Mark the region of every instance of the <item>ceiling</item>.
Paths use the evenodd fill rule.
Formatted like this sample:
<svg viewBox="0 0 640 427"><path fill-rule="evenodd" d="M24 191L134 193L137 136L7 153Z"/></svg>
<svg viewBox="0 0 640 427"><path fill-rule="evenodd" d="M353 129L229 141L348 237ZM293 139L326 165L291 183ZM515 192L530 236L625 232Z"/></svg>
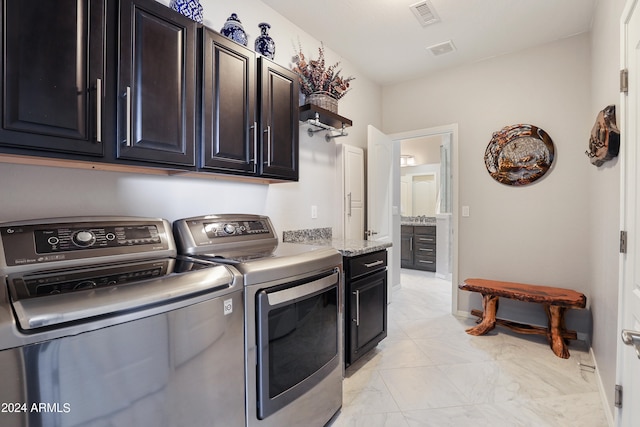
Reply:
<svg viewBox="0 0 640 427"><path fill-rule="evenodd" d="M589 31L597 0L426 0L431 9L419 8L424 14L432 9L441 21L424 27L408 7L419 2L414 0L261 0L356 67L355 78L359 72L378 84L385 85L421 77L438 70L470 63L536 46ZM450 40L454 43L455 50L435 57L427 48ZM303 47L303 52L312 58L317 58L316 47Z"/></svg>

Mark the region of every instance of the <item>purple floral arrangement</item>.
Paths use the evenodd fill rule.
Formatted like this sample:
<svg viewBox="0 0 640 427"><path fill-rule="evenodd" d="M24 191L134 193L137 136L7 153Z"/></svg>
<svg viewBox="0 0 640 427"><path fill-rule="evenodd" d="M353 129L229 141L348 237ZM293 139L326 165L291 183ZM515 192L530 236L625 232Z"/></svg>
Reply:
<svg viewBox="0 0 640 427"><path fill-rule="evenodd" d="M294 65L293 70L299 77L301 92L307 96L313 93L323 92L327 93L336 99L342 98L350 89L350 82L356 78L351 76L345 78L340 75L341 70L336 70L340 63L339 61L334 64L326 67L325 60L325 53L323 43L318 49L319 55L317 60L311 59L307 62L303 53L301 45L299 45L298 53L293 58Z"/></svg>

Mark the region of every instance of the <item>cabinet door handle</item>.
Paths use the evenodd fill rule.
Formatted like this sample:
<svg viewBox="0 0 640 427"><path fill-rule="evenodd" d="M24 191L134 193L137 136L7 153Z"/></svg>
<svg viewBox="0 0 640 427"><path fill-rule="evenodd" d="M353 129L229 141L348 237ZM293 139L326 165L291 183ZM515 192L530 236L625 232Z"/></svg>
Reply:
<svg viewBox="0 0 640 427"><path fill-rule="evenodd" d="M370 263L364 263L365 267L369 268L383 264L385 262L382 260L377 260L377 261Z"/></svg>
<svg viewBox="0 0 640 427"><path fill-rule="evenodd" d="M432 238L419 238L420 242L421 241L433 242L435 240Z"/></svg>
<svg viewBox="0 0 640 427"><path fill-rule="evenodd" d="M98 78L96 81L96 141L101 144L102 141L102 79Z"/></svg>
<svg viewBox="0 0 640 427"><path fill-rule="evenodd" d="M435 263L433 261L429 261L419 260L420 263L431 264Z"/></svg>
<svg viewBox="0 0 640 427"><path fill-rule="evenodd" d="M258 144L257 137L258 131L257 126L257 122L254 122L253 126L251 128L253 132L253 153L251 161L253 162L253 172L256 173L257 171L257 166Z"/></svg>
<svg viewBox="0 0 640 427"><path fill-rule="evenodd" d="M357 325L359 328L360 320L360 290L356 290L356 291L352 293L355 295L356 299L356 317L357 318L353 319L356 323L356 327Z"/></svg>
<svg viewBox="0 0 640 427"><path fill-rule="evenodd" d="M352 194L350 191L347 196L347 208L348 206L347 214L350 218L352 215L352 206L351 208L352 200Z"/></svg>
<svg viewBox="0 0 640 427"><path fill-rule="evenodd" d="M410 251L413 252L413 237L414 236L410 237L410 241L409 248L410 246Z"/></svg>
<svg viewBox="0 0 640 427"><path fill-rule="evenodd" d="M271 166L271 129L269 124L264 132L268 133L267 134L267 166Z"/></svg>
<svg viewBox="0 0 640 427"><path fill-rule="evenodd" d="M433 249L428 249L421 248L419 249L420 251L433 252Z"/></svg>
<svg viewBox="0 0 640 427"><path fill-rule="evenodd" d="M131 87L127 85L126 92L126 126L125 145L131 148L132 144L131 141L132 121L131 114L132 110L131 93Z"/></svg>

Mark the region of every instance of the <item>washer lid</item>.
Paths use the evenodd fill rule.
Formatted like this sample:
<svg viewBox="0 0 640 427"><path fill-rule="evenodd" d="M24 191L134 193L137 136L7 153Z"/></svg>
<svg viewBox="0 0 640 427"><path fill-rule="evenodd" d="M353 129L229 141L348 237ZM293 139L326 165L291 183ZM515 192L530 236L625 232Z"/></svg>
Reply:
<svg viewBox="0 0 640 427"><path fill-rule="evenodd" d="M164 259L94 266L72 269L49 270L9 275L7 279L11 301L20 328L25 331L69 325L94 319L138 312L151 308L174 305L196 296L211 294L211 298L225 294L239 287L237 281L227 266L169 258Z"/></svg>

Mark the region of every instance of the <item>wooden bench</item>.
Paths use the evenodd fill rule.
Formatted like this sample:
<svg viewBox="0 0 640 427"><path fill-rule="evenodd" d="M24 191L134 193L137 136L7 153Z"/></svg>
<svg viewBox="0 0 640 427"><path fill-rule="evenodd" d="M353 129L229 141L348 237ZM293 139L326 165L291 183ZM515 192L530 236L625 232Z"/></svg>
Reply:
<svg viewBox="0 0 640 427"><path fill-rule="evenodd" d="M480 293L483 297L483 311L472 310L471 314L480 318L477 326L467 329L466 333L477 336L483 335L492 330L496 324L506 327L520 333L528 334L545 335L553 352L559 357L566 359L571 356L567 348L568 341L577 339L577 332L567 330L565 326L565 311L569 308L586 308L586 296L576 291L560 288L473 278L464 280L459 286L460 289ZM496 318L498 307L499 297L543 304L548 318L548 328L518 323Z"/></svg>

